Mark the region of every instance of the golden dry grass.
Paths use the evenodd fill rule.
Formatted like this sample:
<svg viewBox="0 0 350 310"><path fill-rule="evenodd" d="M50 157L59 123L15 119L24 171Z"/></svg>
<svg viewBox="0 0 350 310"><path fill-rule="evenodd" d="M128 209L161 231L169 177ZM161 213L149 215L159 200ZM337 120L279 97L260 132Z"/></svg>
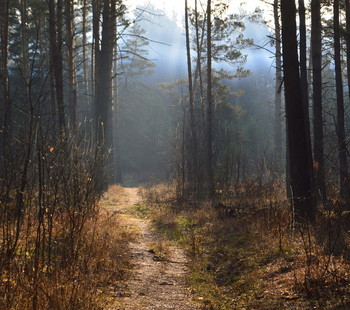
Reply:
<svg viewBox="0 0 350 310"><path fill-rule="evenodd" d="M165 196L163 188L153 188L148 196L150 205L154 209L153 218L156 227L168 237L177 240L187 251L188 255L192 258L190 284L203 304L204 309L350 309L350 263L340 255L335 255L326 249L330 237L335 236L337 222L332 220L330 229L326 218L319 222L319 226L311 229L293 227L289 208L286 202L273 195L264 195L263 199L249 197L246 201L241 196L237 203L237 199L225 198L225 206L231 205L235 212L231 213L223 212L222 205L213 207L203 204L195 206L191 204L179 206L171 205L171 199L164 200L160 198ZM347 234L346 230L341 232Z"/></svg>
<svg viewBox="0 0 350 310"><path fill-rule="evenodd" d="M27 234L20 236L18 251L10 266L2 271L0 281L0 309L9 310L48 309L52 310L81 309L103 309L106 296L111 287L122 281L126 280L130 271L130 256L128 244L134 237L134 233L126 228L118 215L114 215L100 207L95 213L87 219L79 235L79 239L75 240L73 252L66 252L71 246L70 237L67 233L66 219L58 216L54 220L54 227L51 237L53 241L50 264L45 257L40 259L48 263L35 263L33 250L35 242L36 228L35 222L22 224L27 227ZM20 250L26 246L27 252Z"/></svg>

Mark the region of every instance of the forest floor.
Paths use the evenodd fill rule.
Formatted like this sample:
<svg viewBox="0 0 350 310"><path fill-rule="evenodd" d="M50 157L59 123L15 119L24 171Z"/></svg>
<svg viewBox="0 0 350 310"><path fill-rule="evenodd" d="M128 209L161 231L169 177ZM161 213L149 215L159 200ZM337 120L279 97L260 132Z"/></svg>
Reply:
<svg viewBox="0 0 350 310"><path fill-rule="evenodd" d="M102 309L109 310L167 309L186 310L204 309L208 310L285 309L324 309L331 310L350 309L350 281L349 262L341 255L336 256L319 243L330 245L339 240L338 222L331 222L332 218L317 227L297 230L291 228L289 210L284 203L260 198L255 201L246 197L238 201L231 199L215 206L203 203L199 205L176 200L172 186L160 185L152 188L124 188L113 185L101 202L103 207L112 216L116 216L123 230L134 236L126 241L130 250L128 256L130 268L125 272L130 276L112 285L107 291L106 302Z"/></svg>
<svg viewBox="0 0 350 310"><path fill-rule="evenodd" d="M122 224L126 226L128 230L133 230L137 237L129 244L131 255L130 259L131 263L131 274L129 280L118 284L110 288L110 293L108 297L108 302L104 309L109 310L121 310L156 309L163 310L167 309L186 310L199 309L199 305L191 300L191 293L186 284L185 278L188 270L187 267L188 262L183 250L178 247L167 243L165 247L166 241L153 229L149 220L131 213L130 210L140 205L141 201L140 193L138 188L123 188L119 186L113 186L105 196L102 202L105 209L112 214L120 216Z"/></svg>

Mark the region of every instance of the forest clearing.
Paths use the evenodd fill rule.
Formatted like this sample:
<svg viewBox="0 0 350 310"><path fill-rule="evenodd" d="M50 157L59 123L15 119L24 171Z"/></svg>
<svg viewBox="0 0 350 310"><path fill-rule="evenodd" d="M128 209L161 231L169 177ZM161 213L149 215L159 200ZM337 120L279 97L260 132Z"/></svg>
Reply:
<svg viewBox="0 0 350 310"><path fill-rule="evenodd" d="M178 310L309 309L350 309L350 0L247 0L185 0L179 1L131 0L0 0L0 310L105 310L174 309Z"/></svg>

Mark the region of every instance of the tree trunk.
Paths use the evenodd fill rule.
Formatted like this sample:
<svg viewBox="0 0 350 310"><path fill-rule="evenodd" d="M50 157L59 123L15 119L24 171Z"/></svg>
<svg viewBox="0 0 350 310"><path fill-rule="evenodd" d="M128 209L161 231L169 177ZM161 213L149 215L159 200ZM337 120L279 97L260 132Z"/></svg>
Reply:
<svg viewBox="0 0 350 310"><path fill-rule="evenodd" d="M281 45L280 20L279 19L279 0L274 0L274 13L275 35L275 43L276 51L275 49L276 66L275 95L274 125L274 153L275 167L277 172L281 172L282 154L282 126L281 113L282 115L281 106L282 99L281 96L282 78Z"/></svg>
<svg viewBox="0 0 350 310"><path fill-rule="evenodd" d="M207 159L206 169L207 171L208 197L211 201L214 198L215 188L214 189L213 167L212 138L213 123L212 118L212 55L211 32L211 0L208 0L207 3L207 120L207 156L206 161Z"/></svg>
<svg viewBox="0 0 350 310"><path fill-rule="evenodd" d="M57 106L56 102L55 79L55 58L56 40L55 17L55 10L54 1L50 0L48 3L49 11L49 40L50 44L49 49L49 62L50 70L49 74L50 88L50 117L51 123L53 127L52 132L53 137L55 137L57 128Z"/></svg>
<svg viewBox="0 0 350 310"><path fill-rule="evenodd" d="M197 176L198 176L197 169L197 145L195 124L194 111L194 97L192 77L191 55L190 48L189 25L188 9L188 5L187 0L185 0L185 22L186 40L187 60L188 78L189 100L190 122L189 127L190 125L190 133L191 137L189 147L190 158L189 163L189 175L191 179L189 180L191 189L194 193L196 192Z"/></svg>
<svg viewBox="0 0 350 310"><path fill-rule="evenodd" d="M201 53L203 44L204 36L204 27L202 30L202 37L200 41L200 37L199 32L198 11L198 0L195 0L195 28L196 38L197 60L197 67L195 73L195 84L197 80L198 77L199 79L199 90L201 109L202 114L202 118L203 124L205 121L205 117L204 98L204 94L203 79L202 72L201 57Z"/></svg>
<svg viewBox="0 0 350 310"><path fill-rule="evenodd" d="M87 22L87 5L86 0L83 0L82 15L82 26L83 38L82 44L83 44L82 48L83 56L83 82L84 96L84 100L89 108L90 108L90 96L88 95L89 91L88 74L88 67L87 46L87 26L86 28Z"/></svg>
<svg viewBox="0 0 350 310"><path fill-rule="evenodd" d="M28 16L27 7L27 0L21 0L21 34L22 60L22 78L24 82L24 84L25 102L26 106L30 107L32 106L31 97L30 81L29 64L29 54L28 50L29 48L28 37L27 20ZM30 115L31 119L34 116ZM31 108L31 113L33 113L33 111Z"/></svg>
<svg viewBox="0 0 350 310"><path fill-rule="evenodd" d="M348 176L347 157L345 135L345 127L344 108L343 87L341 67L341 54L340 37L339 14L339 0L334 0L334 4L333 8L334 12L334 49L335 71L336 86L337 108L337 130L338 146L339 159L340 179L340 193L342 199L348 199Z"/></svg>
<svg viewBox="0 0 350 310"><path fill-rule="evenodd" d="M65 133L66 126L65 113L63 89L63 62L62 51L63 43L62 32L63 22L62 24L63 5L62 0L57 0L57 22L56 20L57 28L57 39L56 54L54 66L55 66L56 95L57 101L58 115L60 134Z"/></svg>
<svg viewBox="0 0 350 310"><path fill-rule="evenodd" d="M0 175L2 175L5 180L8 178L9 169L8 162L8 158L10 150L10 145L9 140L11 128L11 105L9 92L8 73L8 46L9 24L9 0L0 1L0 116Z"/></svg>
<svg viewBox="0 0 350 310"><path fill-rule="evenodd" d="M58 126L61 137L65 132L65 111L64 107L63 86L63 77L62 48L62 0L57 0L57 11L55 8L55 0L49 0L49 35L51 55L53 63L53 68L55 84L56 96L56 100L58 115Z"/></svg>
<svg viewBox="0 0 350 310"><path fill-rule="evenodd" d="M97 124L96 114L96 104L95 106L96 98L96 84L99 81L96 81L97 75L95 68L100 67L98 62L100 59L100 15L101 11L100 6L100 0L92 0L92 27L93 41L91 49L91 62L90 66L91 82L91 91L93 98L93 103L91 107L91 117L95 129L94 132L95 135L97 134L97 129L95 128ZM97 136L95 138L97 142Z"/></svg>
<svg viewBox="0 0 350 310"><path fill-rule="evenodd" d="M114 132L114 150L115 170L114 168L115 174L115 184L122 184L122 179L120 146L120 108L118 100L118 51L117 46L115 46L114 51L115 49L113 63L113 111L114 111L113 115L114 119L113 118Z"/></svg>
<svg viewBox="0 0 350 310"><path fill-rule="evenodd" d="M29 66L28 45L28 39L27 18L27 0L21 0L21 35L22 55L23 59L22 60L22 71L23 79L27 88L29 81Z"/></svg>
<svg viewBox="0 0 350 310"><path fill-rule="evenodd" d="M113 165L113 130L112 87L112 77L113 55L113 50L115 42L116 30L116 0L104 0L103 4L102 21L101 48L97 51L95 63L95 101L97 141L101 148L102 153L105 158L102 169L103 169L102 173L108 185L113 182L113 173L111 173ZM98 43L96 39L95 44L95 51L98 47ZM107 176L107 171L109 172Z"/></svg>
<svg viewBox="0 0 350 310"><path fill-rule="evenodd" d="M9 92L8 73L8 46L9 24L9 0L3 0L0 4L0 79L1 107L1 111L0 109L2 115L1 124L3 131L3 139L2 144L4 148L6 144L8 139L11 124L11 108Z"/></svg>
<svg viewBox="0 0 350 310"><path fill-rule="evenodd" d="M309 161L304 159L309 158L308 150L312 149L306 145L310 141L307 135L306 124L304 111L303 98L299 73L299 68L297 48L296 27L296 7L294 1L281 1L282 30L283 62L284 75L287 127L287 133L289 144L290 174L292 194L293 194L293 202L296 219L299 221L307 220L306 221L314 222L315 210L312 202L311 187L311 169Z"/></svg>
<svg viewBox="0 0 350 310"><path fill-rule="evenodd" d="M303 105L305 120L306 138L308 139L307 146L309 148L308 153L309 166L311 170L310 172L311 178L311 182L312 188L314 183L313 176L313 160L312 156L311 135L310 131L309 108L309 89L308 84L307 61L307 47L306 26L305 7L304 0L299 0L299 24L300 42L299 46L300 50L300 74L302 94L303 101Z"/></svg>
<svg viewBox="0 0 350 310"><path fill-rule="evenodd" d="M69 114L70 128L75 132L76 124L76 95L77 97L75 74L74 47L73 23L74 9L74 3L70 0L65 0L66 29L66 34L67 56L67 62L68 88L68 98Z"/></svg>
<svg viewBox="0 0 350 310"><path fill-rule="evenodd" d="M322 54L321 23L320 0L311 0L311 42L313 87L313 110L314 144L314 153L315 189L317 198L325 200L326 198L326 193L324 169L324 144L323 123L322 100Z"/></svg>
<svg viewBox="0 0 350 310"><path fill-rule="evenodd" d="M349 0L345 0L346 18L346 33L345 37L346 41L346 56L347 62L346 60L347 68L347 80L349 92L349 99L350 97L350 2Z"/></svg>
<svg viewBox="0 0 350 310"><path fill-rule="evenodd" d="M92 19L93 21L93 30L92 28L93 36L93 47L91 53L92 57L91 61L92 65L91 68L92 88L94 99L94 104L92 113L95 127L97 126L98 120L97 121L96 100L96 91L99 83L100 83L98 79L99 77L97 68L100 68L99 64L101 56L100 55L100 13L101 15L100 0L92 0L92 7L93 15ZM97 139L97 135L95 138ZM97 128L96 131L97 134Z"/></svg>

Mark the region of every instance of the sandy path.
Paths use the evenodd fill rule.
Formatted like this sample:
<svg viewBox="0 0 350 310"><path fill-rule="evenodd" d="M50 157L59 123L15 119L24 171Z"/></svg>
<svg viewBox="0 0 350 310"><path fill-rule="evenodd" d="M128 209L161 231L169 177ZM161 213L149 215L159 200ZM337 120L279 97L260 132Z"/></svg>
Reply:
<svg viewBox="0 0 350 310"><path fill-rule="evenodd" d="M189 290L185 284L185 277L187 270L186 266L187 262L183 251L179 248L172 246L170 248L170 255L167 261L161 260L150 250L150 244L156 240L158 234L152 229L148 220L131 218L124 216L127 224L135 226L140 230L139 238L134 242L130 244L132 256L133 273L125 288L116 288L117 301L114 305L106 308L109 310L135 310L142 309L163 310L167 309L186 310L199 309L199 306L190 300L191 298ZM137 188L124 188L122 193L115 206L113 206L113 211L119 213L132 205L140 202L140 199Z"/></svg>

